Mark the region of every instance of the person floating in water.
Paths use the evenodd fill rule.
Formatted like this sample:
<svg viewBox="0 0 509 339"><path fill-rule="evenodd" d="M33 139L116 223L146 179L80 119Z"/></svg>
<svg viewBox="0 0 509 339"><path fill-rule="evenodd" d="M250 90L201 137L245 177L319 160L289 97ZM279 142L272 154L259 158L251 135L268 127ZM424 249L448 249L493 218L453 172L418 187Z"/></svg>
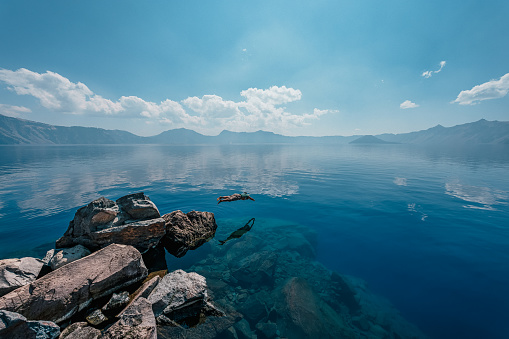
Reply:
<svg viewBox="0 0 509 339"><path fill-rule="evenodd" d="M254 224L255 218L252 218L242 227L230 234L227 239L223 240L219 240L220 245L222 245L228 241L232 239L236 239L239 238L249 231L250 231L252 227Z"/></svg>
<svg viewBox="0 0 509 339"><path fill-rule="evenodd" d="M256 200L252 198L245 192L244 192L241 194L236 193L229 196L219 196L221 197L217 198L218 204L222 202L227 202L239 200L250 200L254 201Z"/></svg>

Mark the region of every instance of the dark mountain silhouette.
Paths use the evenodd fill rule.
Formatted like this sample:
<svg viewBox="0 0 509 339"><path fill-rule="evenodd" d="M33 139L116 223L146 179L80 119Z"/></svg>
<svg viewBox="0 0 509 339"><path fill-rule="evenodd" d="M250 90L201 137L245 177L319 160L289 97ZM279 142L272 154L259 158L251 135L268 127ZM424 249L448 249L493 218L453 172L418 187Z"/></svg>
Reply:
<svg viewBox="0 0 509 339"><path fill-rule="evenodd" d="M149 137L141 137L125 131L86 127L71 127L57 126L0 115L0 144L178 144L182 145L203 144L332 144L363 143L376 144L389 143L433 144L509 144L509 122L490 121L482 120L475 122L447 128L440 125L426 130L416 132L400 134L385 134L374 136L370 135L361 137L357 136L294 137L286 136L264 131L250 132L238 132L224 131L216 136L208 136L183 128L166 131L158 135Z"/></svg>

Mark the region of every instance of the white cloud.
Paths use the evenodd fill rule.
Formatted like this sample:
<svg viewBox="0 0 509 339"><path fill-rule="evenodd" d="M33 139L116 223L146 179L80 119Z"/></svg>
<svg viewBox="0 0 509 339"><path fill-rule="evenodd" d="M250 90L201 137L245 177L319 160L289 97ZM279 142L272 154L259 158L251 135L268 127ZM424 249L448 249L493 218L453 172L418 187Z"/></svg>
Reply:
<svg viewBox="0 0 509 339"><path fill-rule="evenodd" d="M238 102L224 99L216 95L205 95L200 98L193 96L178 102L167 99L159 103L147 101L135 96L122 96L116 101L106 99L90 90L86 85L80 82L74 83L68 79L56 73L48 71L40 74L26 69L20 69L15 71L0 69L0 82L6 83L9 89L20 95L29 95L38 99L42 106L56 112L97 116L112 116L144 119L170 125L174 128L185 127L208 133L216 133L224 129L235 131L255 131L261 129L277 132L284 132L288 128L308 125L315 121L325 114L336 113L336 110L322 110L315 108L312 113L296 114L289 113L282 105L301 100L302 94L300 90L291 88L274 86L267 89L250 88L239 93L245 99Z"/></svg>
<svg viewBox="0 0 509 339"><path fill-rule="evenodd" d="M441 72L441 71L446 64L446 61L441 61L440 64L440 68L438 70L434 71L429 71L429 70L422 73L421 76L423 76L425 78L430 78L433 74L437 74L437 73Z"/></svg>
<svg viewBox="0 0 509 339"><path fill-rule="evenodd" d="M409 100L407 100L400 104L400 108L403 109L407 109L419 107L419 105L414 103Z"/></svg>
<svg viewBox="0 0 509 339"><path fill-rule="evenodd" d="M16 106L4 104L0 104L0 114L13 117L18 117L23 113L28 113L32 112L29 108L21 106Z"/></svg>
<svg viewBox="0 0 509 339"><path fill-rule="evenodd" d="M451 103L458 103L461 105L473 105L485 100L501 98L507 95L509 91L509 72L497 80L492 80L488 82L476 86L469 90L465 90L460 92L456 99Z"/></svg>

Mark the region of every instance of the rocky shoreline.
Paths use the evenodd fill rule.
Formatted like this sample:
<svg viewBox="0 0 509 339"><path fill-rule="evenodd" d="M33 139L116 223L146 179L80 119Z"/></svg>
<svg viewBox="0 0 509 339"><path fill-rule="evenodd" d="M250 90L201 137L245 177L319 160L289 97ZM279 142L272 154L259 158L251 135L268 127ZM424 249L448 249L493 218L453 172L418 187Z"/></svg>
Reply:
<svg viewBox="0 0 509 339"><path fill-rule="evenodd" d="M155 204L144 193L135 193L113 201L102 197L79 209L67 230L43 259L29 258L0 260L0 338L91 338L230 338L234 339L271 338L425 338L416 327L404 320L392 306L371 294L361 280L333 273L314 260L316 234L304 226L257 220L256 231L236 236L227 242L210 241L216 234L217 226L213 213L192 211L186 214L181 211L175 211L161 216ZM197 262L188 270L167 271L166 252L178 258L203 245L207 246L208 256ZM235 224L226 222L224 228L234 228Z"/></svg>

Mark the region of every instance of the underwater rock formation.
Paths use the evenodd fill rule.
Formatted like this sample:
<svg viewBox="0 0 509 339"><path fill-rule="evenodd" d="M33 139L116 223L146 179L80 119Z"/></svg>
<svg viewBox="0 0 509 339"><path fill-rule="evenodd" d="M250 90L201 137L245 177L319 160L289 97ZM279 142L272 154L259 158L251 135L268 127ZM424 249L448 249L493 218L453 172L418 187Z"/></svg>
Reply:
<svg viewBox="0 0 509 339"><path fill-rule="evenodd" d="M237 321L232 327L222 332L217 338L387 338L395 339L406 338L426 338L417 328L403 319L396 309L387 302L369 292L364 283L360 280L332 272L314 259L316 235L311 229L301 225L289 225L281 221L257 219L257 226L241 238L229 241L223 245L209 242L210 252L207 257L191 266L189 270L194 271L205 277L216 304L224 310L237 310L242 316L242 320ZM222 223L225 227L223 236L228 234L227 223ZM249 279L261 279L251 284ZM230 229L236 229L234 221Z"/></svg>

